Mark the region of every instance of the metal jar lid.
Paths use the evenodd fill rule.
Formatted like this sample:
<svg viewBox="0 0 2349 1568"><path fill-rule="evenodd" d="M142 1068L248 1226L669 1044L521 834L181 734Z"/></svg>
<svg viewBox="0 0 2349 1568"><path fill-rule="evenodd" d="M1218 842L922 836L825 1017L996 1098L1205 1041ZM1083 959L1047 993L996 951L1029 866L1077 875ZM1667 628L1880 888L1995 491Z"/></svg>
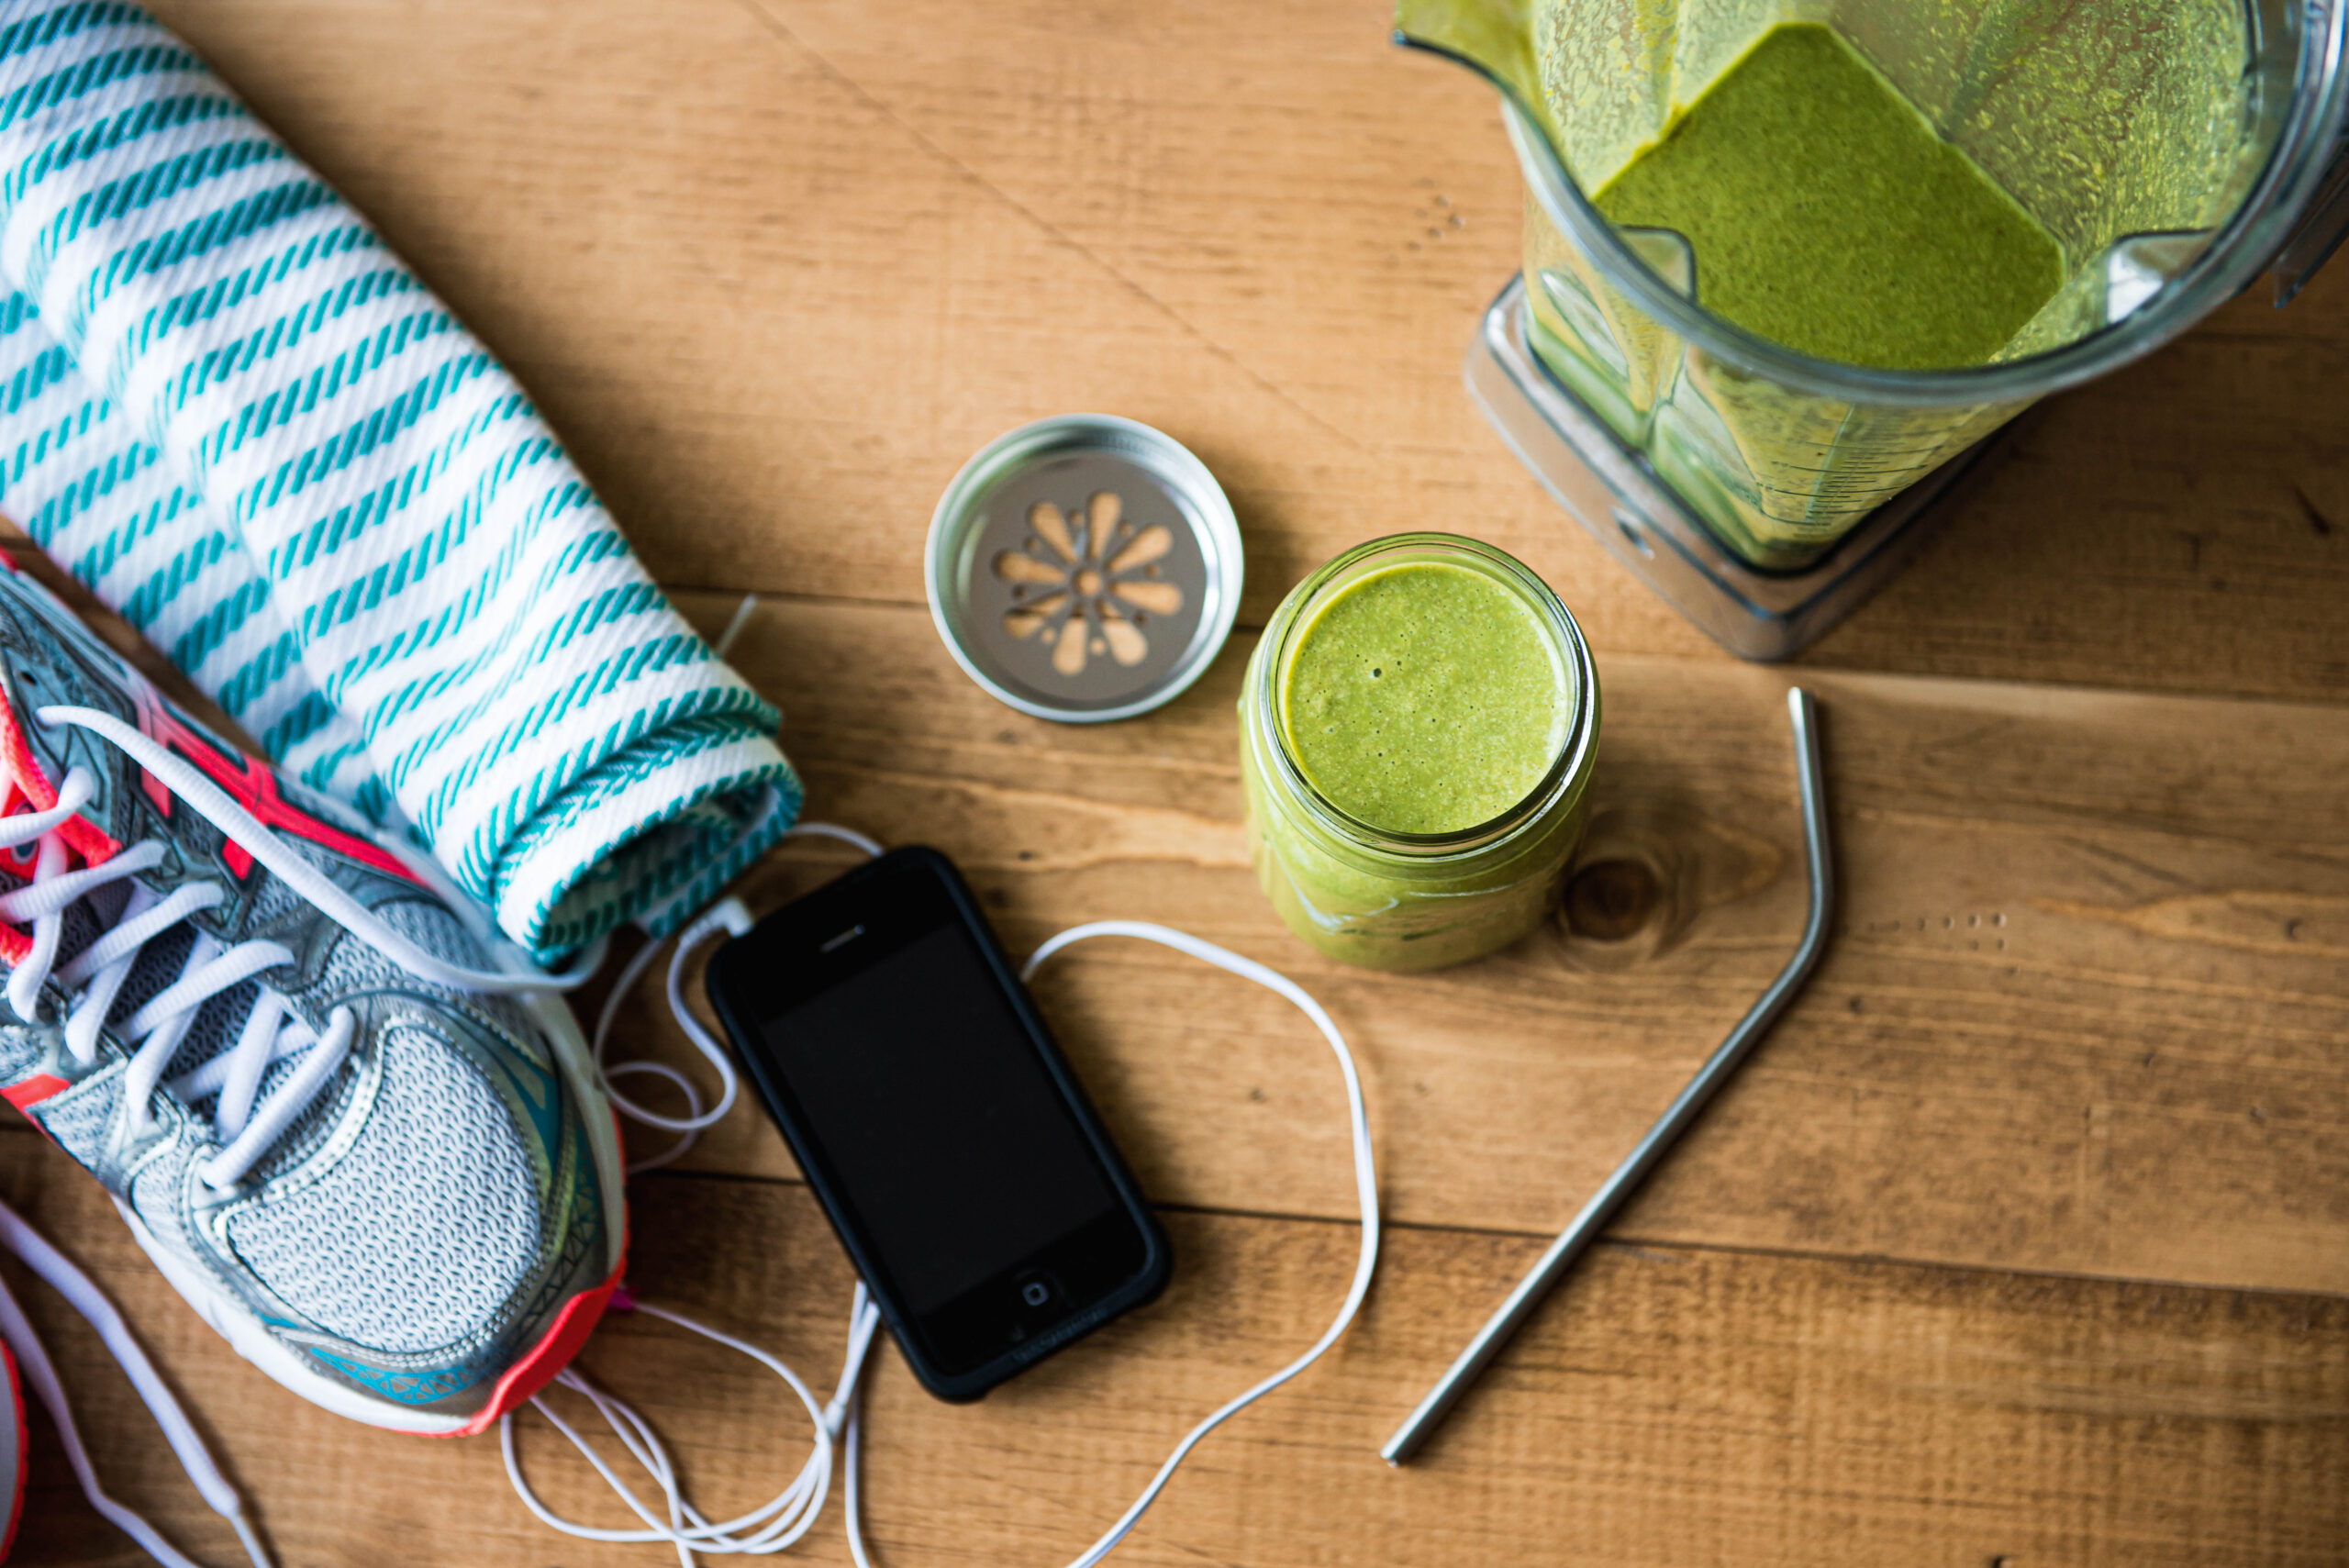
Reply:
<svg viewBox="0 0 2349 1568"><path fill-rule="evenodd" d="M1008 705L1036 717L1069 722L1097 722L1131 717L1156 707L1187 688L1211 662L1235 622L1243 578L1241 539L1230 503L1206 467L1183 446L1149 426L1108 415L1067 415L1037 421L997 438L969 461L948 487L932 519L926 553L926 587L934 620L951 653L975 682Z"/></svg>

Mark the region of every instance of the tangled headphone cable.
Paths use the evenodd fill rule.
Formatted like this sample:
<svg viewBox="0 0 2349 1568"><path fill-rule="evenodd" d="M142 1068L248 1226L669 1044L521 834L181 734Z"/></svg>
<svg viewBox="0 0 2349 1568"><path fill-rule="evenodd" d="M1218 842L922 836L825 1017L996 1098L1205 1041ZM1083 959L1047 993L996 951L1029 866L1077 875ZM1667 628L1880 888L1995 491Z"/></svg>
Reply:
<svg viewBox="0 0 2349 1568"><path fill-rule="evenodd" d="M778 1357L680 1313L632 1299L627 1305L747 1355L784 1380L810 1417L814 1446L792 1482L763 1506L729 1520L712 1521L685 1497L674 1462L642 1415L573 1368L558 1375L554 1384L587 1399L661 1494L657 1506L629 1485L541 1392L529 1403L579 1451L641 1522L637 1528L605 1529L567 1520L546 1507L523 1475L513 1412L501 1418L499 1440L509 1478L526 1506L549 1527L584 1540L672 1545L683 1568L695 1568L697 1554L768 1554L786 1550L814 1527L829 1494L836 1463L842 1473L847 1540L857 1568L875 1568L861 1526L859 1457L863 1375L881 1319L861 1280L853 1294L842 1370L830 1400L819 1407L810 1387ZM1119 936L1151 941L1205 962L1281 995L1306 1014L1334 1051L1345 1093L1362 1239L1357 1263L1346 1296L1327 1329L1304 1353L1215 1409L1179 1440L1137 1498L1068 1568L1094 1568L1131 1532L1185 1460L1208 1435L1238 1412L1300 1374L1335 1344L1356 1317L1375 1273L1380 1232L1376 1174L1360 1073L1341 1031L1316 1000L1286 976L1243 956L1169 927L1137 921L1100 921L1064 929L1041 944L1020 969L1023 982L1066 947L1095 937ZM688 1107L683 1117L658 1116L615 1093L613 1102L634 1119L680 1134L680 1143L629 1168L634 1171L669 1163L737 1101L740 1082L723 1047L685 1004L683 984L691 954L721 929L739 934L751 924L748 910L729 896L683 931L671 959L667 997L679 1024L718 1076L721 1091L707 1110L693 1080L666 1064L631 1062L604 1067L604 1047L618 1006L649 967L660 943L647 943L624 970L605 1006L595 1037L595 1057L607 1080L630 1072L662 1077L681 1093ZM882 848L864 835L829 824L807 823L791 833L838 839L876 856Z"/></svg>

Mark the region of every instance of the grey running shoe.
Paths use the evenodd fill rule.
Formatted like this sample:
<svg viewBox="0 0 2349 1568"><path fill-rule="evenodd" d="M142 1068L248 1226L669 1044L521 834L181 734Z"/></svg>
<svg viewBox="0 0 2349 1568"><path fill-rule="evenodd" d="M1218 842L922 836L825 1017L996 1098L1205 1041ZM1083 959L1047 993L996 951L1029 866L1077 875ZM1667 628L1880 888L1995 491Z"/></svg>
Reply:
<svg viewBox="0 0 2349 1568"><path fill-rule="evenodd" d="M623 1266L625 1220L618 1130L569 1008L428 861L222 742L172 705L30 577L0 570L0 959L8 974L0 1016L0 1093L108 1187L139 1242L179 1292L245 1356L304 1398L374 1425L440 1436L480 1432L567 1363L604 1310Z"/></svg>

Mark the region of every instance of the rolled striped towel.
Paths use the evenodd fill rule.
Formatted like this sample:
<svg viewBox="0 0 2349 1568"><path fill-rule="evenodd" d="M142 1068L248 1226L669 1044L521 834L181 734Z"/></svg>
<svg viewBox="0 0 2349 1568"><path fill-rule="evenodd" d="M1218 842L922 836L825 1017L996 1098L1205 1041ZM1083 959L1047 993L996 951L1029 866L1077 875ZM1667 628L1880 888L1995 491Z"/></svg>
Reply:
<svg viewBox="0 0 2349 1568"><path fill-rule="evenodd" d="M187 47L131 4L0 0L0 510L135 625L298 779L417 839L518 940L551 958L626 920L668 930L769 845L797 812L801 791L773 739L779 717L672 609L518 386L354 212L267 130Z"/></svg>

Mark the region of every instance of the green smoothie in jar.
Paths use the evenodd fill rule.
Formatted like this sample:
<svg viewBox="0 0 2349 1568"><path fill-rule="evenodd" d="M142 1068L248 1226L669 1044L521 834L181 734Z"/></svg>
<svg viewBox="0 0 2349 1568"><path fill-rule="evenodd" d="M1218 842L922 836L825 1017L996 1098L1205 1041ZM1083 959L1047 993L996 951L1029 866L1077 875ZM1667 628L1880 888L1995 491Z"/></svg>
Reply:
<svg viewBox="0 0 2349 1568"><path fill-rule="evenodd" d="M1598 724L1598 692L1587 649L1570 614L1536 575L1500 550L1455 536L1413 533L1374 541L1341 555L1301 584L1279 607L1251 661L1241 701L1242 766L1260 881L1290 927L1323 953L1388 971L1424 969L1463 961L1507 945L1541 923L1580 834Z"/></svg>

